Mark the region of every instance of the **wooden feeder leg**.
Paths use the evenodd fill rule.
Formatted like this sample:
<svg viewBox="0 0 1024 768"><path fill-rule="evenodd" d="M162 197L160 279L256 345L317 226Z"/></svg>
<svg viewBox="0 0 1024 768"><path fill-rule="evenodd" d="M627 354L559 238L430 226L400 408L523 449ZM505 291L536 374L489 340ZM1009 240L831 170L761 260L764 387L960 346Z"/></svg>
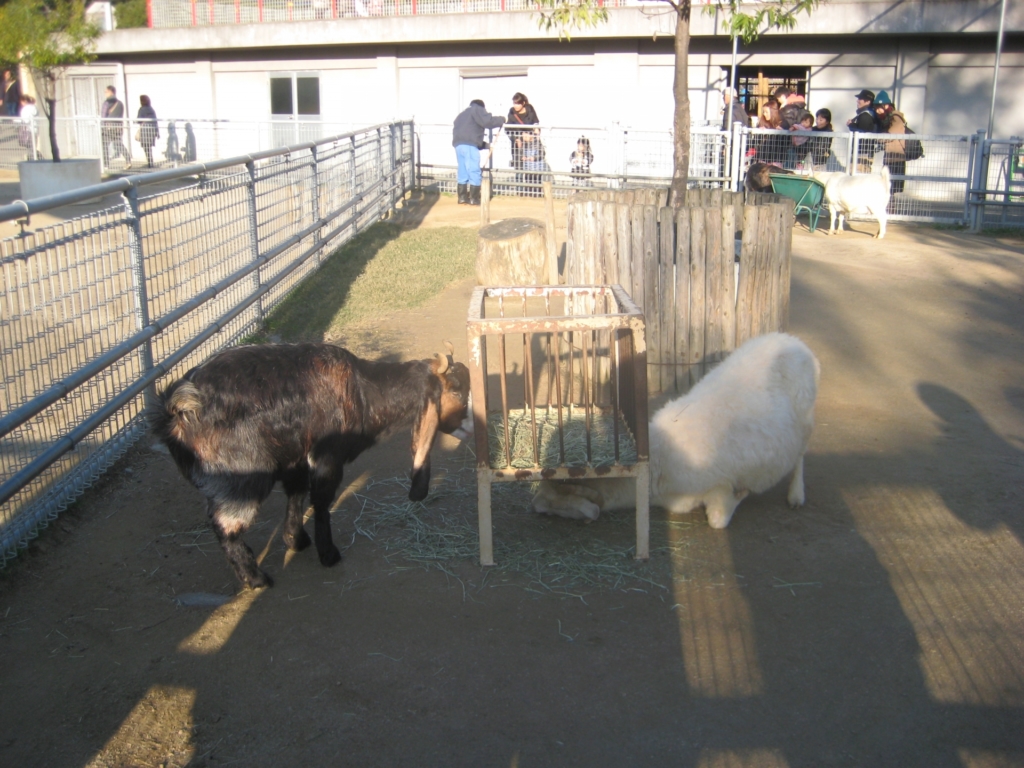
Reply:
<svg viewBox="0 0 1024 768"><path fill-rule="evenodd" d="M636 560L649 560L650 523L649 508L650 482L649 464L643 463L638 468L638 473L636 479L636 529L637 533L636 554Z"/></svg>
<svg viewBox="0 0 1024 768"><path fill-rule="evenodd" d="M491 502L491 480L487 469L477 471L478 499L478 513L480 560L481 566L494 566L492 531Z"/></svg>

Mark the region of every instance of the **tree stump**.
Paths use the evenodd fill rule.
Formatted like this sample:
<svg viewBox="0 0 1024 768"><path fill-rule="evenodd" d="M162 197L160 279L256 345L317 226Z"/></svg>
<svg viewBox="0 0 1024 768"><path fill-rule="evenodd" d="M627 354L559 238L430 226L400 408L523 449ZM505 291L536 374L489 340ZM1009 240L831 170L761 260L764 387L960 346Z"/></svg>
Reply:
<svg viewBox="0 0 1024 768"><path fill-rule="evenodd" d="M480 228L476 262L476 273L478 284L489 286L510 286L539 285L548 283L548 253L544 224L537 220L525 218L511 218Z"/></svg>

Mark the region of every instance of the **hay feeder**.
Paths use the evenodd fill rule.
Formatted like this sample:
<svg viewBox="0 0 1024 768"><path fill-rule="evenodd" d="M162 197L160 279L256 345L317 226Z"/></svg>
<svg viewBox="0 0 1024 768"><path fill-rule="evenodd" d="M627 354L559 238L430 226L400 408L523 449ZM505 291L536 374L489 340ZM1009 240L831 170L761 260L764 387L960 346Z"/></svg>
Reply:
<svg viewBox="0 0 1024 768"><path fill-rule="evenodd" d="M494 565L491 511L491 483L621 477L636 479L636 559L649 558L649 464L647 366L644 315L620 285L578 286L476 287L472 296L467 320L477 468L480 564Z"/></svg>

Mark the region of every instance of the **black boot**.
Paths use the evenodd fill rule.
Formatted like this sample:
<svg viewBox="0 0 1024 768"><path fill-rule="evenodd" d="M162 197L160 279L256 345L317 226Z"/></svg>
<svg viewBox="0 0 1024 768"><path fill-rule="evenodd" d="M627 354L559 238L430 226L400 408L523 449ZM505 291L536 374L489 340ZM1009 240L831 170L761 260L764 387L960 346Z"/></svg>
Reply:
<svg viewBox="0 0 1024 768"><path fill-rule="evenodd" d="M469 185L468 188L468 204L475 206L479 206L481 203L481 187Z"/></svg>
<svg viewBox="0 0 1024 768"><path fill-rule="evenodd" d="M469 204L470 201L468 192L469 188L469 184L458 184L458 205Z"/></svg>

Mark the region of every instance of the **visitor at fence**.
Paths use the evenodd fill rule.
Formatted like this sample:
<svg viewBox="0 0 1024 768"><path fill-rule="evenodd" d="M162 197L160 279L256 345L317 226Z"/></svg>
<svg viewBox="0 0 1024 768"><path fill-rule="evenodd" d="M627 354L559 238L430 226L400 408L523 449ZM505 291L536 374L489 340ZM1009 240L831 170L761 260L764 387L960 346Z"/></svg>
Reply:
<svg viewBox="0 0 1024 768"><path fill-rule="evenodd" d="M793 167L801 168L808 154L811 154L810 140L813 129L815 118L810 112L804 110L800 117L798 122L791 126L791 150L793 154ZM789 162L786 167L790 167Z"/></svg>
<svg viewBox="0 0 1024 768"><path fill-rule="evenodd" d="M857 109L854 117L849 120L847 124L850 132L871 133L877 132L877 125L873 109L875 94L871 90L863 89L856 96ZM862 142L855 162L858 172L865 173L870 173L872 169L872 157L874 150L870 142Z"/></svg>
<svg viewBox="0 0 1024 768"><path fill-rule="evenodd" d="M733 123L739 122L745 127L749 127L750 121L742 102L738 97L735 89L731 88L726 88L723 92L724 107L723 112L722 131L731 131Z"/></svg>
<svg viewBox="0 0 1024 768"><path fill-rule="evenodd" d="M540 123L536 110L524 94L517 92L512 97L513 105L508 114L506 121L506 128L511 143L512 157L511 165L518 171L532 171L543 170L544 162L544 153L538 129L527 129L521 126L536 125ZM541 176L535 173L517 173L515 181L519 184L538 185L528 188L520 187L519 194L539 196Z"/></svg>
<svg viewBox="0 0 1024 768"><path fill-rule="evenodd" d="M184 161L187 163L195 162L197 158L197 143L194 131L190 122L186 122L184 126L185 136L186 134L184 153Z"/></svg>
<svg viewBox="0 0 1024 768"><path fill-rule="evenodd" d="M593 182L590 178L593 155L591 152L590 140L582 135L578 140L576 150L571 154L570 158L571 172L574 174L580 174L579 178L574 179L575 183L581 186L592 186Z"/></svg>
<svg viewBox="0 0 1024 768"><path fill-rule="evenodd" d="M180 146L174 121L169 121L167 127L167 139L164 152L166 160L177 165L181 160Z"/></svg>
<svg viewBox="0 0 1024 768"><path fill-rule="evenodd" d="M2 92L3 98L2 102L5 116L14 117L18 116L21 96L20 86L16 78L10 70L4 70L2 77Z"/></svg>
<svg viewBox="0 0 1024 768"><path fill-rule="evenodd" d="M811 154L815 165L827 165L831 152L832 138L828 136L815 136L809 142ZM815 115L815 124L812 130L818 133L833 133L834 129L831 123L831 111L824 108L817 111Z"/></svg>
<svg viewBox="0 0 1024 768"><path fill-rule="evenodd" d="M779 105L780 122L782 130L790 130L794 125L798 125L807 109L804 96L784 86L776 89L773 96Z"/></svg>
<svg viewBox="0 0 1024 768"><path fill-rule="evenodd" d="M146 95L140 95L140 107L137 113L137 117L139 125L136 133L136 137L143 149L147 159L147 167L153 168L153 147L160 134L155 110L151 105L151 99Z"/></svg>
<svg viewBox="0 0 1024 768"><path fill-rule="evenodd" d="M467 108L456 117L453 127L453 144L457 158L458 204L481 205L481 185L482 179L480 159L480 149L485 147L484 130L501 127L505 122L503 118L488 113L483 100L473 99Z"/></svg>
<svg viewBox="0 0 1024 768"><path fill-rule="evenodd" d="M758 161L783 167L790 147L789 136L777 134L757 134L752 137L754 153ZM774 99L770 99L762 106L757 128L778 130L781 126L781 122L778 102Z"/></svg>
<svg viewBox="0 0 1024 768"><path fill-rule="evenodd" d="M124 105L116 96L116 88L112 86L106 86L106 98L100 108L101 128L102 152L104 166L108 166L110 161L110 145L113 144L117 156L124 159L126 168L131 168L130 156L123 142L123 119L125 114Z"/></svg>
<svg viewBox="0 0 1024 768"><path fill-rule="evenodd" d="M28 150L28 159L35 159L35 141L36 131L35 122L38 115L35 98L28 94L22 94L19 99L20 107L19 117L21 123L18 128L18 139L19 145Z"/></svg>
<svg viewBox="0 0 1024 768"><path fill-rule="evenodd" d="M905 175L906 169L905 135L907 131L907 122L905 116L900 111L896 110L887 92L883 90L879 92L873 103L875 115L879 133L897 135L901 137L890 140L881 140L877 143L884 152L884 165L889 168L891 181L890 186L891 194L902 193L904 189L905 180L892 177Z"/></svg>

